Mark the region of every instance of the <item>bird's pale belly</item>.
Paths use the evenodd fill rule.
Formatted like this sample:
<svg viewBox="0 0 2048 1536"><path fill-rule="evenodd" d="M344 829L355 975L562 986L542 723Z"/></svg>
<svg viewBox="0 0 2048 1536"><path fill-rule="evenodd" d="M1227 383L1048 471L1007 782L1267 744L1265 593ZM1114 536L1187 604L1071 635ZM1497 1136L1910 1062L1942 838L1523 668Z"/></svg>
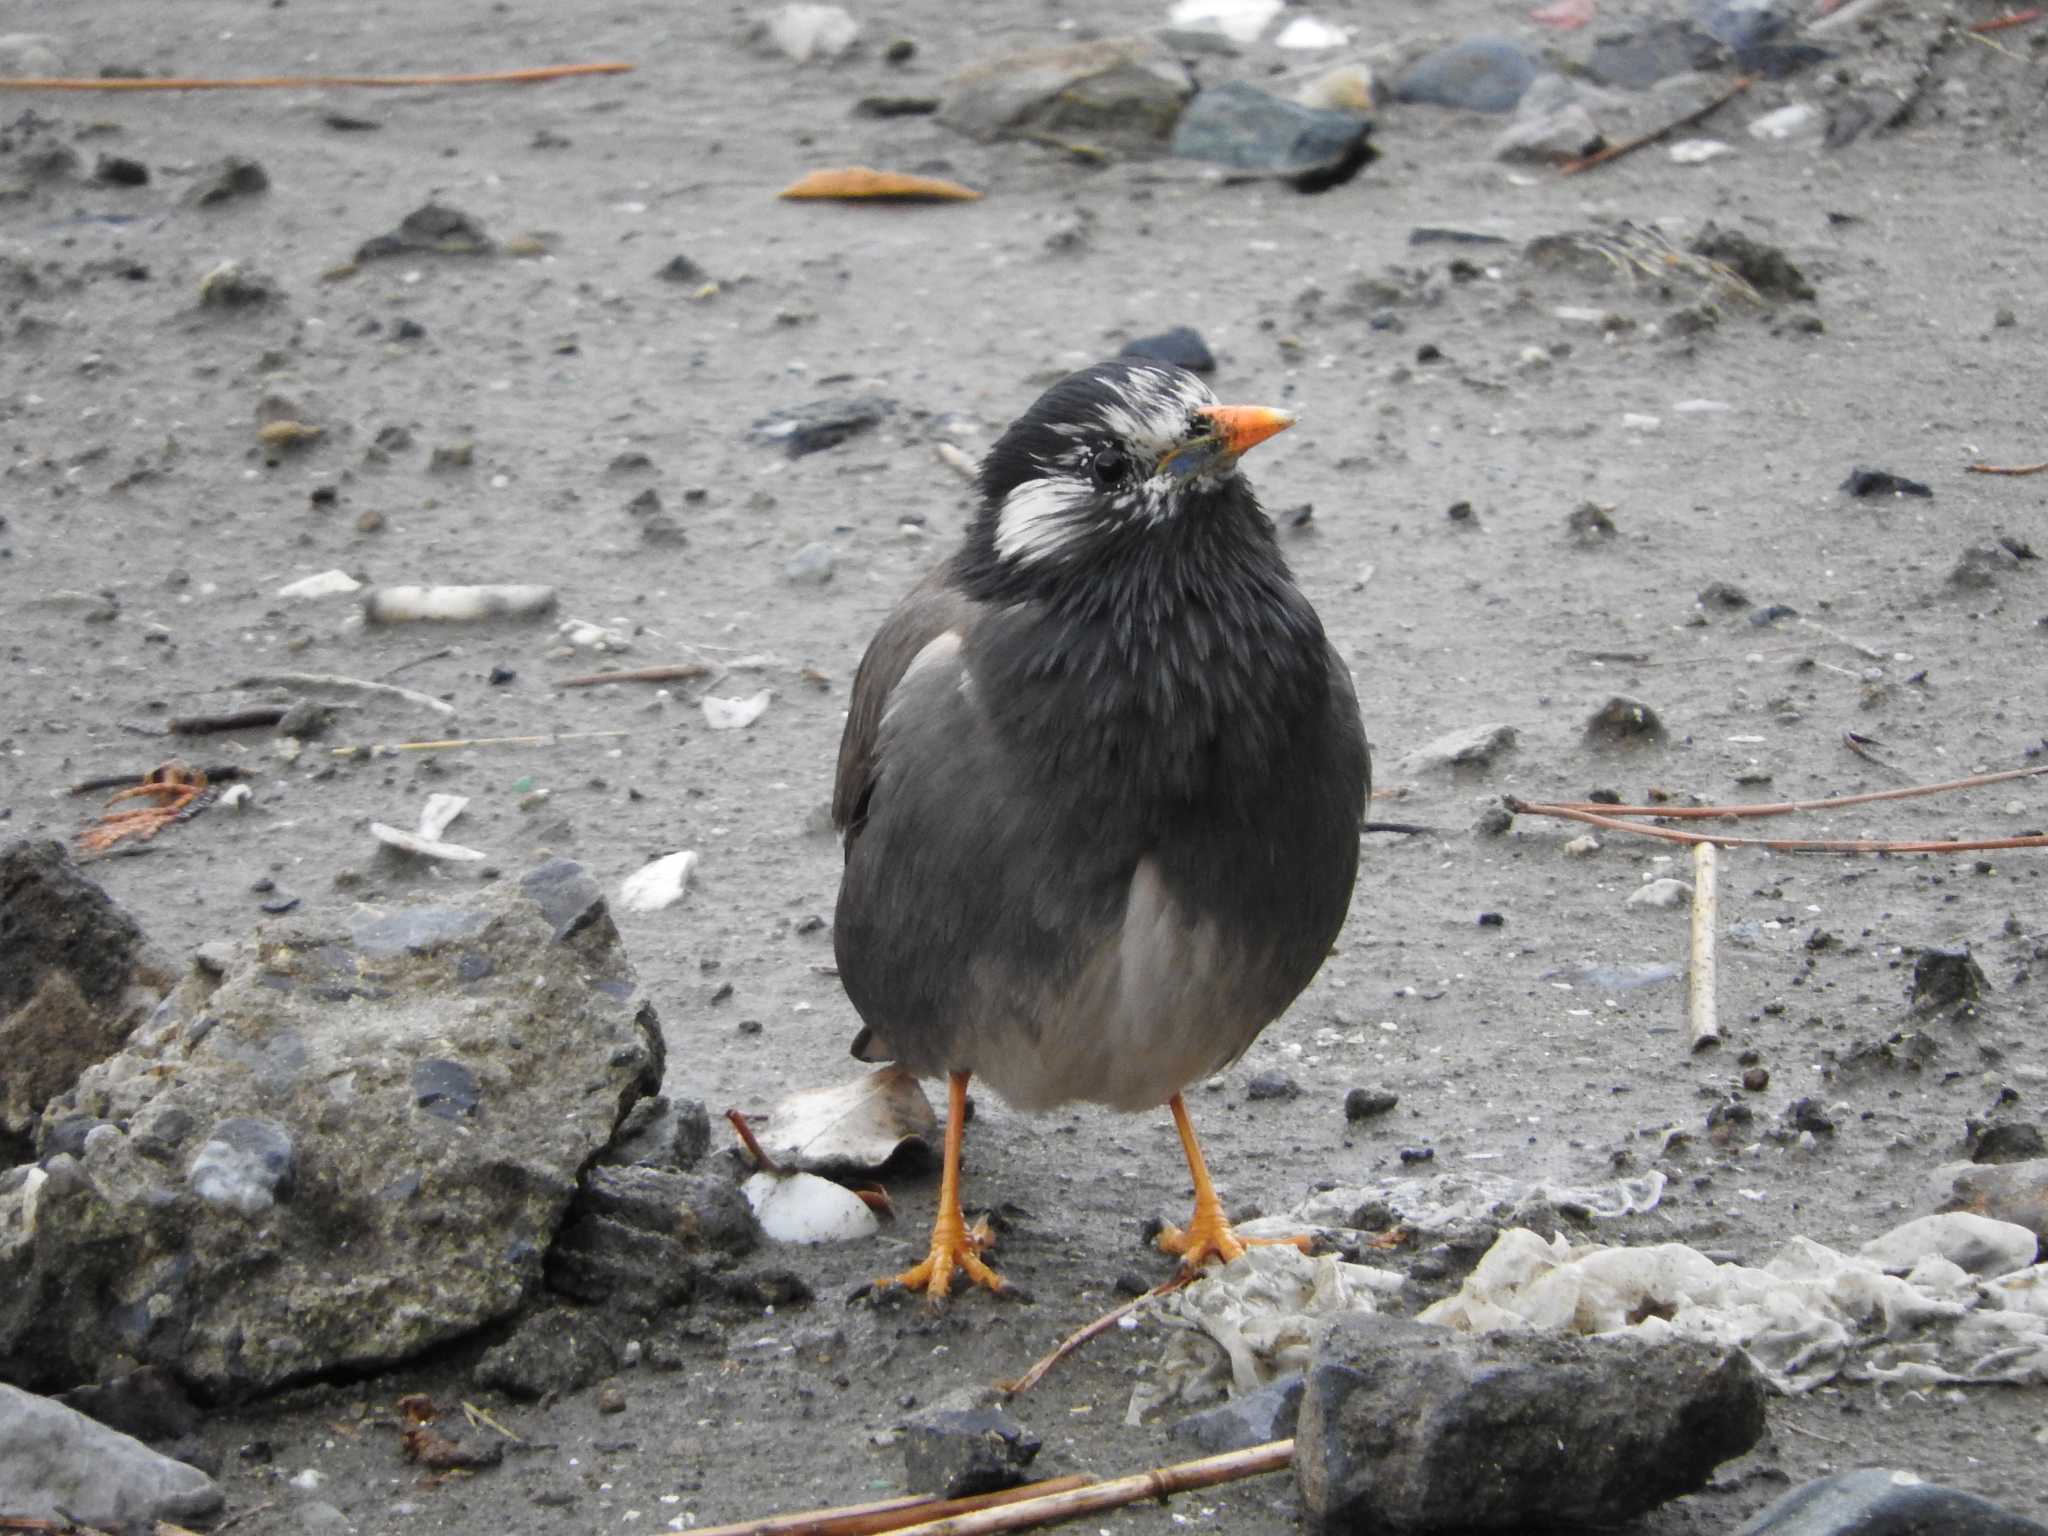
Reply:
<svg viewBox="0 0 2048 1536"><path fill-rule="evenodd" d="M1096 1102L1126 1111L1151 1108L1238 1058L1277 1011L1269 959L1223 937L1213 919L1191 919L1175 902L1151 859L1141 860L1131 882L1121 924L1096 944L1083 964L1059 979L1023 982L996 961L976 960L968 989L971 999L942 1070L968 1070L1010 1104L1031 1111L1070 1101ZM1288 997L1310 978L1305 974L1283 989Z"/></svg>

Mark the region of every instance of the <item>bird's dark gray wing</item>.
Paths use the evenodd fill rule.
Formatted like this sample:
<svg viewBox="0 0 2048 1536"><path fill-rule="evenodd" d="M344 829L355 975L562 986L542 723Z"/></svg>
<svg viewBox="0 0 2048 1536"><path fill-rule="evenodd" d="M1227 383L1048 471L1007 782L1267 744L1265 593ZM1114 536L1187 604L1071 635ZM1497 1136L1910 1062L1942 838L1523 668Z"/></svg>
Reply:
<svg viewBox="0 0 2048 1536"><path fill-rule="evenodd" d="M871 641L857 670L840 750L832 802L833 825L843 833L857 836L878 767L876 752L880 724L890 696L913 661L929 645L952 630L965 634L981 606L950 585L950 565L942 565L929 574L898 603Z"/></svg>

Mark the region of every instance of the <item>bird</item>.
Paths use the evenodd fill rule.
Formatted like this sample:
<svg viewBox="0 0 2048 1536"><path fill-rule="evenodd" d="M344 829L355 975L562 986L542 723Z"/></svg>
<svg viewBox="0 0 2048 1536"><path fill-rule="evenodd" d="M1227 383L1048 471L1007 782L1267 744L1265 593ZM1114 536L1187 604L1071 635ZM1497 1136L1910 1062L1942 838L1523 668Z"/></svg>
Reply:
<svg viewBox="0 0 2048 1536"><path fill-rule="evenodd" d="M1210 1179L1182 1093L1233 1063L1313 979L1349 913L1370 786L1370 753L1351 676L1292 574L1238 461L1296 419L1277 408L1221 405L1201 378L1171 365L1118 359L1057 380L999 436L977 472L978 504L957 549L904 596L875 632L854 675L831 804L845 856L832 936L842 986L861 1021L852 1054L947 1082L948 1106L938 1207L927 1257L881 1284L946 1298L957 1276L998 1292L1006 1283L982 1256L994 1240L985 1221L968 1228L961 1205L961 1159L970 1080L1026 1113L1084 1101L1130 1112L1170 1108L1196 1191L1192 1219L1159 1235L1185 1276L1243 1253Z"/></svg>

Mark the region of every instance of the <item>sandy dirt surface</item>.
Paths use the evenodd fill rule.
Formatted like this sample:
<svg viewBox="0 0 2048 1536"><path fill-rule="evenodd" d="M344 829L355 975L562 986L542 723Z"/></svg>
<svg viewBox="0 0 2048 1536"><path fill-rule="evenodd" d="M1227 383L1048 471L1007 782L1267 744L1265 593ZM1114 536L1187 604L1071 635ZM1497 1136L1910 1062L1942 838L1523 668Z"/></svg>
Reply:
<svg viewBox="0 0 2048 1536"><path fill-rule="evenodd" d="M1498 121L1413 106L1381 114L1376 164L1316 197L1164 162L1087 166L1044 146L973 144L923 118L857 120L860 96L923 93L988 52L1074 35L1060 7L878 4L851 59L803 68L745 45L745 7L98 0L89 7L12 2L0 29L49 33L66 71L206 75L480 69L618 57L635 73L525 88L10 97L10 152L69 143L85 168L1 207L0 834L73 837L94 807L66 785L159 762L163 719L261 702L239 679L284 670L391 679L454 704L453 719L369 703L287 765L260 731L183 745L189 760L240 765L254 805L213 810L94 872L171 953L249 929L281 897L316 917L573 855L608 885L673 848L703 856L684 905L619 921L668 1034L671 1092L745 1110L847 1075L854 1017L828 967L839 854L823 816L850 678L872 626L958 535L970 505L938 442L977 454L1050 378L1176 323L1198 326L1219 356L1218 394L1302 411L1251 470L1270 511L1314 507L1288 554L1357 679L1389 818L1436 832L1371 836L1342 946L1290 1013L1191 1105L1232 1208L1286 1209L1320 1182L1374 1184L1426 1147L1439 1168L1585 1183L1660 1167L1672 1180L1661 1210L1620 1230L1761 1260L1792 1233L1849 1246L1929 1207L1931 1171L1962 1156L1970 1117L2034 1118L2048 1079L2040 1003L2041 853L1865 858L1728 853L1723 874L1725 1048L1689 1053L1681 983L1617 994L1545 977L1560 965L1683 960L1686 915L1623 905L1646 876L1684 872L1682 851L1617 836L1590 859L1562 852L1579 828L1525 818L1499 838L1473 830L1499 795L1801 799L2024 765L2040 747L2048 595L2036 564L2007 557L1981 586L1949 579L1969 546L2039 540L2048 481L1970 476L1966 463L2048 458L2039 150L2048 62L2025 30L1950 45L1911 124L1844 147L1752 141L1744 122L1816 87L1762 85L1706 127L1736 153L1693 167L1653 149L1575 179L1491 158ZM846 1304L859 1282L920 1252L936 1178L891 1179L902 1219L881 1242L797 1255L818 1299L795 1314L672 1319L684 1370L627 1372L613 1416L588 1392L537 1408L480 1399L530 1443L476 1478L428 1486L398 1459L388 1405L405 1390L464 1396L465 1353L215 1416L208 1427L242 1531L294 1531L300 1472L360 1530L640 1530L874 1497L900 1488L903 1409L1020 1368L1168 1262L1139 1244L1146 1218L1184 1214L1188 1179L1167 1117L1074 1110L1028 1120L984 1099L968 1139L968 1204L1004 1214L999 1263L1031 1303L968 1296L938 1315ZM1776 1403L1760 1448L1638 1531L1717 1532L1828 1467L1898 1464L2035 1512L2048 1504L2035 1393L1877 1390L1866 1383ZM1410 246L1418 225L1528 239L1623 220L1738 229L1789 254L1818 293L1676 334L1698 291L1526 268L1513 246ZM1116 1473L1186 1455L1161 1429L1121 1427L1133 1369L1160 1349L1148 1330L1105 1337L1017 1406L1046 1442L1038 1471ZM560 613L631 634L624 656L561 655L553 623L361 628L349 599L282 600L281 585L337 566L368 582L554 582ZM2022 785L1804 819L1808 835L2006 835L2048 824L2039 788ZM907 208L780 204L773 192L810 168L849 162L941 170L987 192L976 204ZM1104 1530L1293 1530L1292 1483L1276 1477L1097 1520ZM698 655L733 668L716 692L774 696L751 729L708 730L691 684L562 690L564 676ZM1394 1L1329 13L1375 43L1496 29L1548 44L1516 6ZM747 432L776 409L855 393L896 402L877 430L795 461ZM331 271L430 198L534 255L404 256ZM367 823L409 824L434 790L471 797L451 836L491 854L483 874L380 855ZM1909 1014L1913 953L1968 942L1993 990L1973 1023ZM1496 767L1457 778L1403 771L1403 755L1447 730L1499 720L1521 734ZM1585 719L1615 692L1650 703L1669 739L1619 758L1582 740ZM622 736L337 761L336 743L560 732ZM277 302L225 314L199 308L202 278L229 259L275 281ZM1916 58L1939 19L1910 11L1843 44L1848 60ZM1716 1145L1705 1115L1738 1088L1743 1051L1769 1071L1750 1134ZM268 191L193 208L186 190L224 154L260 162ZM1829 1078L1824 1063L1907 1030L1928 1037L1930 1061ZM270 463L256 433L267 395L325 434ZM1857 464L1928 481L1933 498L1852 500L1837 488ZM1837 1128L1808 1150L1764 1135L1798 1096L1824 1103ZM1797 612L1767 626L1696 599L1716 581ZM1362 1085L1400 1094L1391 1116L1347 1124L1344 1093ZM793 582L790 557L819 541L836 556L829 583ZM144 161L148 186L94 184L101 153ZM710 298L656 274L681 253L720 284ZM1587 501L1610 509L1613 536L1579 540L1566 522ZM1156 25L1147 5L1093 9L1089 30ZM1291 1074L1300 1098L1247 1099L1264 1070ZM1846 730L1880 740L1888 769L1844 749ZM1262 80L1273 55L1203 66ZM1682 111L1651 98L1624 125Z"/></svg>

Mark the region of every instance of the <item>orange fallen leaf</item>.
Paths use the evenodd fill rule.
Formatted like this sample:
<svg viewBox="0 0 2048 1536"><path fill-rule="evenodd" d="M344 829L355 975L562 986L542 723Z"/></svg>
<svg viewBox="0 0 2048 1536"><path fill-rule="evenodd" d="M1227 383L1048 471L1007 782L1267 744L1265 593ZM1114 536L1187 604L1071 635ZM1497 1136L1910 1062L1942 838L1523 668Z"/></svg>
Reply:
<svg viewBox="0 0 2048 1536"><path fill-rule="evenodd" d="M873 200L907 202L933 202L979 200L983 194L961 184L943 179L855 166L814 171L780 192L780 198L792 200Z"/></svg>

